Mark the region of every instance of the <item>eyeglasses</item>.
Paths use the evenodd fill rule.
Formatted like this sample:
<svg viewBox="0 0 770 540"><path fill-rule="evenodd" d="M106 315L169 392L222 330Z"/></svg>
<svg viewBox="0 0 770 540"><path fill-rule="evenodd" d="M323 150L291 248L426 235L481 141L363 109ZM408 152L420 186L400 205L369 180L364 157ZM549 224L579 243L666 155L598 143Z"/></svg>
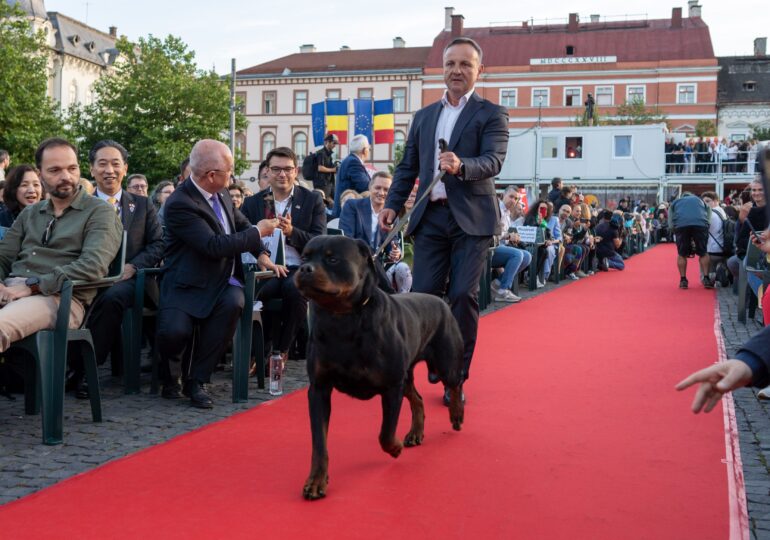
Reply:
<svg viewBox="0 0 770 540"><path fill-rule="evenodd" d="M281 171L287 175L291 175L290 174L295 171L295 167L280 167L272 166L270 167L269 168L270 172L275 175L280 175Z"/></svg>
<svg viewBox="0 0 770 540"><path fill-rule="evenodd" d="M58 218L54 217L48 223L44 231L41 241L42 246L47 246L52 235L53 230L55 226L57 219Z"/></svg>

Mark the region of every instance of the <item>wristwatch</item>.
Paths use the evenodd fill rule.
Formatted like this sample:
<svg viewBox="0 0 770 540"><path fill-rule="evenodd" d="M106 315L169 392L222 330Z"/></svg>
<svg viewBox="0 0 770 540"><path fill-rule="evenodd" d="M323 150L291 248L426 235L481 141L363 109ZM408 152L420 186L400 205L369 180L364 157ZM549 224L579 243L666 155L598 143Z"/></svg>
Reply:
<svg viewBox="0 0 770 540"><path fill-rule="evenodd" d="M31 277L26 279L25 284L31 291L32 295L40 294L40 286L39 288L40 280L38 277Z"/></svg>

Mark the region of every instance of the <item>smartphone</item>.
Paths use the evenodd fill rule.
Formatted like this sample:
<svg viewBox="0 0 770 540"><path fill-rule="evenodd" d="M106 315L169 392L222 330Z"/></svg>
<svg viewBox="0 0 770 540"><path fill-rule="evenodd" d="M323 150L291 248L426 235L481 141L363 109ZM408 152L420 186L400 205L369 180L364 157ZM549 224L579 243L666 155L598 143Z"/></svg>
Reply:
<svg viewBox="0 0 770 540"><path fill-rule="evenodd" d="M548 212L547 208L541 207L539 210L539 215L543 218L545 218L547 216L547 212Z"/></svg>
<svg viewBox="0 0 770 540"><path fill-rule="evenodd" d="M762 244L763 242L761 238L753 226L748 218L744 222L749 226L751 233L754 237L754 238L758 243Z"/></svg>
<svg viewBox="0 0 770 540"><path fill-rule="evenodd" d="M750 191L742 191L740 195L740 199L743 204L751 202L751 195Z"/></svg>

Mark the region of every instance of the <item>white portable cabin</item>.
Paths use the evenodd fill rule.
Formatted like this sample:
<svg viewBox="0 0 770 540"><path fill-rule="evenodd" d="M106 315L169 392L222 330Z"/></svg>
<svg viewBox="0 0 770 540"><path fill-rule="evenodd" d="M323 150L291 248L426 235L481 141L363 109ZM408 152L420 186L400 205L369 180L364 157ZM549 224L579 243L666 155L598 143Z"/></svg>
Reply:
<svg viewBox="0 0 770 540"><path fill-rule="evenodd" d="M574 184L584 190L606 193L599 199L617 199L619 194L630 196L644 194L649 199L665 197L663 180L665 175L665 139L668 131L664 123L648 125L579 127L532 128L524 130L511 128L507 157L498 179L498 184L501 188L512 184L526 186L531 194L539 196L545 190L549 189L551 180L555 177L562 177L564 185Z"/></svg>

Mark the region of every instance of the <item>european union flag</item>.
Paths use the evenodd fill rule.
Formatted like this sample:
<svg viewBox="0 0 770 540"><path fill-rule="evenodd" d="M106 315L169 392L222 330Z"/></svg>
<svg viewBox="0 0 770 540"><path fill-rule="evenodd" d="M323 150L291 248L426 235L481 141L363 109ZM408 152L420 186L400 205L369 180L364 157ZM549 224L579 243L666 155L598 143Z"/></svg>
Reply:
<svg viewBox="0 0 770 540"><path fill-rule="evenodd" d="M355 135L362 134L366 136L371 145L373 142L372 132L373 122L373 100L369 99L354 99L354 125L355 123L354 131Z"/></svg>
<svg viewBox="0 0 770 540"><path fill-rule="evenodd" d="M318 147L323 145L323 141L325 134L325 109L324 102L321 102L312 104L311 110L313 141L314 147Z"/></svg>

